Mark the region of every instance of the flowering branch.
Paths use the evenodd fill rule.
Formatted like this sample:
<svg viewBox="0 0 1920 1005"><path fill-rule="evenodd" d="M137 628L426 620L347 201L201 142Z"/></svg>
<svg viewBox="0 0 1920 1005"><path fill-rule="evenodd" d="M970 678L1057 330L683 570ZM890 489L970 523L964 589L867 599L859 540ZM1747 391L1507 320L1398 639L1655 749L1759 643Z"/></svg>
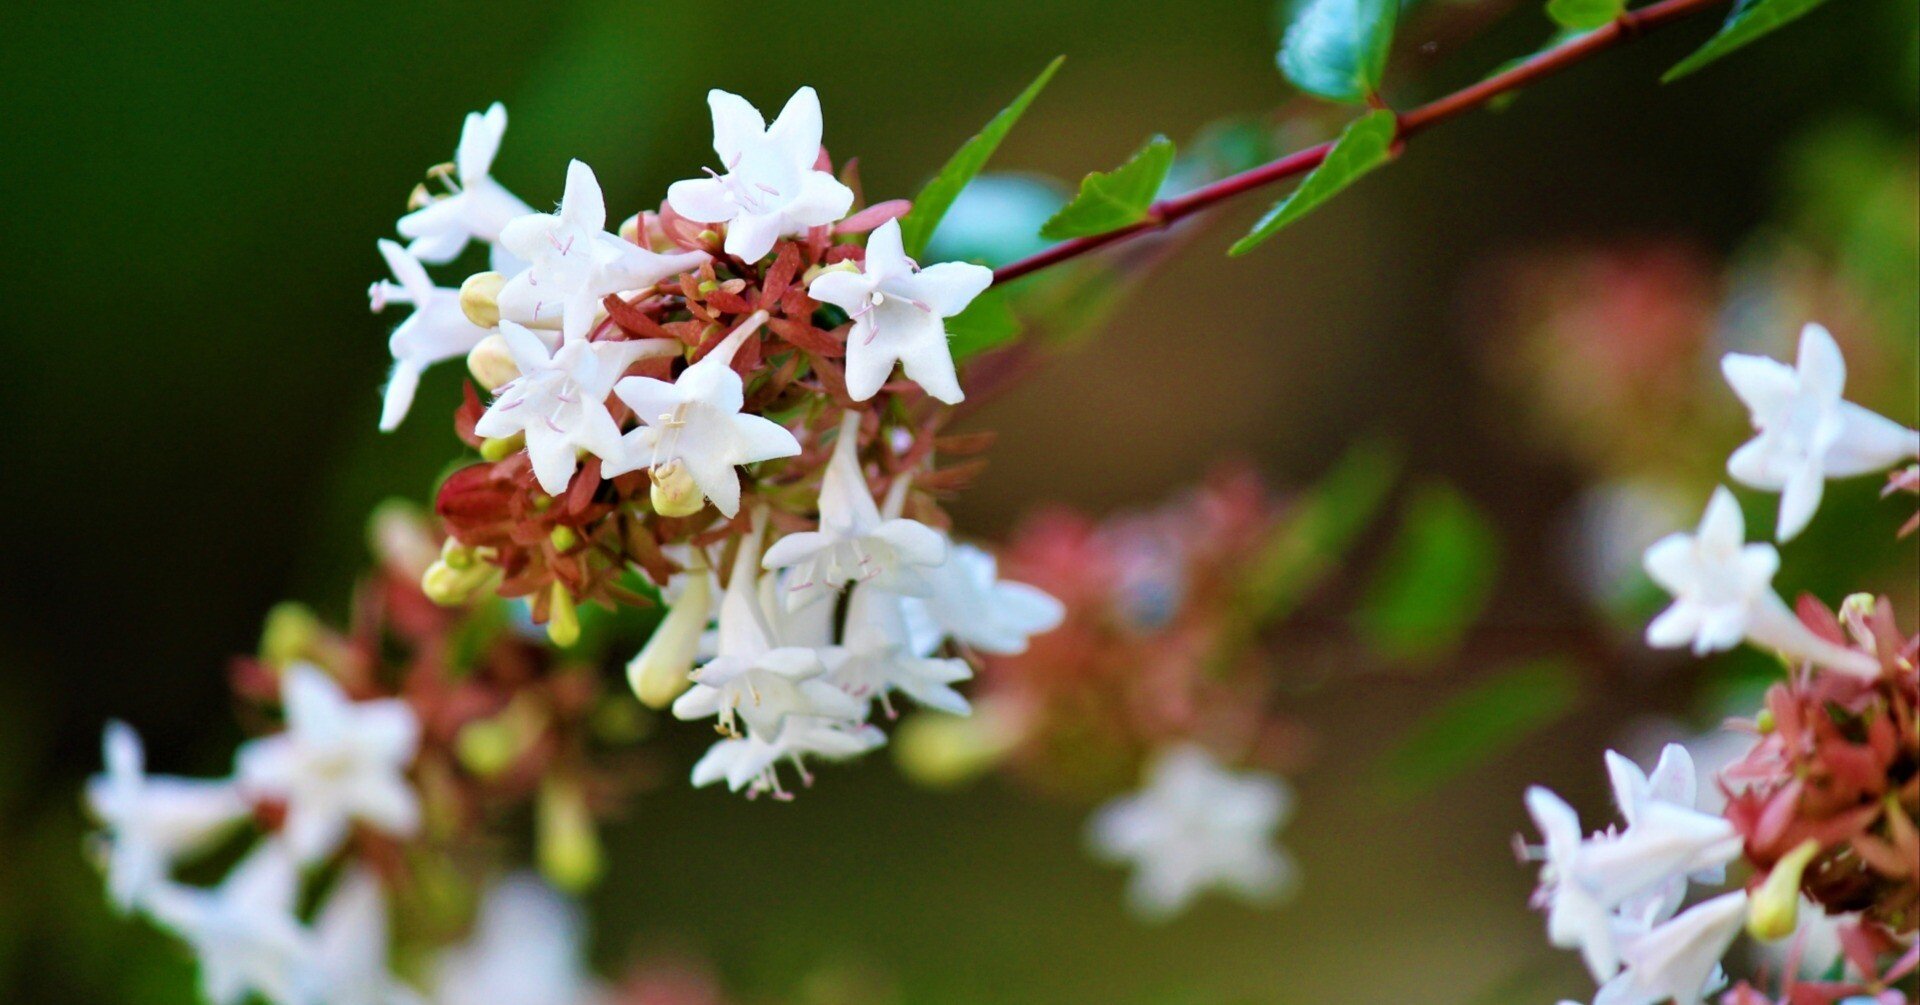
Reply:
<svg viewBox="0 0 1920 1005"><path fill-rule="evenodd" d="M1525 87L1600 52L1719 5L1725 0L1663 0L1637 11L1626 11L1604 26L1541 53L1509 69L1396 117L1395 148L1426 128L1484 106L1497 97ZM993 283L1003 284L1114 243L1164 229L1178 221L1234 197L1310 171L1319 166L1335 146L1334 141L1327 141L1151 205L1142 220L1104 232L1075 238L996 269Z"/></svg>

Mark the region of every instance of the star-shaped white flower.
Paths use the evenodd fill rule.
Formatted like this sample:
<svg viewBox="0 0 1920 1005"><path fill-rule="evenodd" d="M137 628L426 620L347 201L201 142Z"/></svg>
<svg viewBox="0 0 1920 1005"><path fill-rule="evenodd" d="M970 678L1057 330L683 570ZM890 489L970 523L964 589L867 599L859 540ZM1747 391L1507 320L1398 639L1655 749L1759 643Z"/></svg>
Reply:
<svg viewBox="0 0 1920 1005"><path fill-rule="evenodd" d="M714 124L714 146L725 173L707 169L708 177L677 182L668 187L667 202L677 214L699 223L728 223L724 246L727 253L751 264L766 256L780 237L802 233L811 227L834 223L846 216L855 194L829 173L815 169L820 157L823 126L819 98L812 87L801 87L769 127L757 109L740 96L716 88L707 95Z"/></svg>
<svg viewBox="0 0 1920 1005"><path fill-rule="evenodd" d="M523 433L536 478L543 491L553 496L564 492L577 467L577 451L583 449L608 462L618 463L626 456L619 429L606 405L609 395L628 367L641 358L679 351L670 340L568 340L555 350L534 331L504 319L499 328L519 375L495 389L493 402L475 425L477 435L496 439Z"/></svg>
<svg viewBox="0 0 1920 1005"><path fill-rule="evenodd" d="M456 258L471 239L495 243L508 221L533 212L532 208L495 181L489 174L508 122L504 106L497 101L484 112L467 114L456 151L457 190L401 217L396 229L409 240L408 251L422 261L441 265ZM500 267L500 249L495 248L496 268L505 273L517 270Z"/></svg>
<svg viewBox="0 0 1920 1005"><path fill-rule="evenodd" d="M1282 779L1255 772L1229 772L1198 746L1180 745L1161 751L1148 769L1143 790L1104 805L1089 822L1088 840L1098 856L1116 861L1131 861L1136 869L1129 887L1130 903L1143 916L1160 920L1179 913L1203 890L1220 887L1253 901L1271 900L1285 890L1294 869L1288 856L1273 843L1274 834L1291 813L1292 794Z"/></svg>
<svg viewBox="0 0 1920 1005"><path fill-rule="evenodd" d="M319 993L312 936L295 916L299 874L291 853L278 842L266 842L248 856L214 889L200 889L168 883L155 889L149 906L153 917L189 942L199 962L201 994L214 1005L238 1005L254 992L275 1005L328 1005Z"/></svg>
<svg viewBox="0 0 1920 1005"><path fill-rule="evenodd" d="M841 656L836 650L779 644L761 608L757 569L765 518L761 513L742 543L719 608L716 655L692 674L694 685L673 703L674 716L687 721L717 715L720 729L731 736L737 734L736 719L765 741L776 741L788 717L805 715L848 720L859 715L863 705L822 678Z"/></svg>
<svg viewBox="0 0 1920 1005"><path fill-rule="evenodd" d="M583 963L585 934L583 921L576 907L535 876L524 874L511 877L490 888L483 898L472 936L463 944L442 954L433 970L431 1002L435 1005L585 1005L598 1000L590 974Z"/></svg>
<svg viewBox="0 0 1920 1005"><path fill-rule="evenodd" d="M1698 778L1691 752L1679 744L1666 744L1651 774L1642 771L1633 761L1609 749L1604 756L1612 784L1614 799L1630 831L1648 816L1648 807L1656 803L1697 813ZM1728 841L1703 852L1700 867L1689 875L1679 874L1640 895L1639 904L1631 900L1621 906L1623 915L1650 915L1662 919L1671 916L1684 899L1689 879L1702 883L1720 883L1724 877L1724 862L1738 852L1730 830ZM1717 819L1714 814L1702 813L1703 818Z"/></svg>
<svg viewBox="0 0 1920 1005"><path fill-rule="evenodd" d="M1623 942L1622 956L1627 969L1614 980L1620 985L1611 1001L1655 1003L1672 1001L1673 1005L1699 1005L1725 981L1719 963L1742 928L1747 913L1748 893L1737 890L1701 903L1673 918Z"/></svg>
<svg viewBox="0 0 1920 1005"><path fill-rule="evenodd" d="M146 776L141 738L124 722L109 723L103 740L105 772L89 781L86 792L89 808L105 826L108 889L113 902L123 911L131 909L167 877L175 860L206 847L250 811L232 782Z"/></svg>
<svg viewBox="0 0 1920 1005"><path fill-rule="evenodd" d="M990 268L959 262L938 263L922 269L905 254L899 222L891 219L871 233L862 271L832 270L821 273L807 287L811 298L843 308L855 322L847 338L845 376L849 396L858 401L869 399L887 381L897 361L906 375L938 400L951 404L964 399L955 371L944 319L957 315L993 282Z"/></svg>
<svg viewBox="0 0 1920 1005"><path fill-rule="evenodd" d="M769 741L756 734L717 741L693 767L692 782L698 788L724 780L732 792L744 789L752 796L770 792L776 800L791 798L778 779L777 769L783 760L792 764L805 786L813 781L804 759L814 756L829 761L850 760L885 744L885 734L875 726L812 716L791 716L777 738Z"/></svg>
<svg viewBox="0 0 1920 1005"><path fill-rule="evenodd" d="M614 386L614 393L631 408L642 425L626 434L622 454L602 468L609 477L646 466L659 481L674 472L684 472L697 491L729 519L738 512L741 488L736 466L799 454L801 446L788 429L762 416L742 413L745 385L730 365L740 345L765 321L765 312L756 312L699 361L687 367L673 383L647 377L628 377Z"/></svg>
<svg viewBox="0 0 1920 1005"><path fill-rule="evenodd" d="M786 602L790 609L830 597L844 584L859 581L897 594L923 596L931 591L924 572L945 563L948 553L946 537L921 523L900 517L884 518L874 500L857 456L860 413L849 412L843 421L835 447L824 472L818 500L819 530L788 534L768 549L762 565L769 570L789 569Z"/></svg>
<svg viewBox="0 0 1920 1005"><path fill-rule="evenodd" d="M434 286L417 257L395 242L381 238L377 244L397 283L378 281L369 288L371 307L377 313L393 302L412 304L412 313L393 330L388 344L395 363L384 392L384 402L379 424L382 431L393 431L406 416L424 369L439 361L464 356L489 333L470 321L460 306L458 289Z"/></svg>
<svg viewBox="0 0 1920 1005"><path fill-rule="evenodd" d="M930 658L916 647L899 597L869 584L853 588L846 611L843 644L847 657L832 671L831 680L843 690L864 702L878 701L891 719L896 714L889 697L896 690L924 706L955 715L966 715L972 710L968 700L950 685L972 678L972 670L964 659Z"/></svg>
<svg viewBox="0 0 1920 1005"><path fill-rule="evenodd" d="M1770 543L1745 543L1744 518L1733 495L1722 486L1712 495L1696 534L1674 533L1651 545L1644 558L1645 569L1655 582L1674 596L1676 601L1648 625L1647 642L1657 648L1674 648L1690 644L1696 656L1729 649L1747 639L1794 657L1815 661L1837 670L1870 677L1879 675L1879 661L1816 636L1795 617L1770 584L1779 564L1778 552Z"/></svg>
<svg viewBox="0 0 1920 1005"><path fill-rule="evenodd" d="M361 865L346 869L320 909L313 927L315 968L327 1005L420 1005L422 999L394 977L389 969L390 933L387 899L377 876Z"/></svg>
<svg viewBox="0 0 1920 1005"><path fill-rule="evenodd" d="M1031 585L998 579L996 558L990 553L969 543L950 543L947 562L923 572L932 589L925 598L904 598L912 622L926 619L939 632L984 654L1013 655L1026 651L1030 637L1050 631L1063 621L1066 609L1056 598Z"/></svg>
<svg viewBox="0 0 1920 1005"><path fill-rule="evenodd" d="M523 215L507 223L499 236L502 247L529 263L527 268L509 278L497 296L501 317L534 327L561 329L567 341L583 339L603 312L602 301L607 295L650 287L668 277L699 267L710 256L698 251L661 255L605 231L606 214L603 193L591 168L576 159L570 163L562 202L556 213Z"/></svg>
<svg viewBox="0 0 1920 1005"><path fill-rule="evenodd" d="M237 755L238 774L243 792L286 803L283 839L300 862L309 862L331 854L340 844L354 820L397 837L413 834L419 822L418 798L405 776L419 745L419 720L402 699L352 702L328 673L302 662L286 669L281 687L287 730L243 744Z"/></svg>
<svg viewBox="0 0 1920 1005"><path fill-rule="evenodd" d="M1920 454L1920 433L1842 399L1846 375L1845 362L1828 329L1810 322L1802 331L1796 364L1791 367L1767 357L1730 352L1722 360L1723 375L1750 412L1757 435L1732 455L1727 466L1731 477L1751 487L1781 493L1776 535L1783 543L1805 528L1819 506L1826 479L1857 476L1882 470Z"/></svg>

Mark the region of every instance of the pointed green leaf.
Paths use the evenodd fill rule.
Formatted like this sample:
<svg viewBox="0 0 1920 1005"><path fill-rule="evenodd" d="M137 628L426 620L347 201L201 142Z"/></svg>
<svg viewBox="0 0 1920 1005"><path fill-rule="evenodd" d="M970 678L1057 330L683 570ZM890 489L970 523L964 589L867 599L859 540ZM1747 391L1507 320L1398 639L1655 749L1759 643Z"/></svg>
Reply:
<svg viewBox="0 0 1920 1005"><path fill-rule="evenodd" d="M1576 31L1585 31L1598 28L1617 18L1625 10L1625 0L1548 0L1546 8L1548 14L1560 27Z"/></svg>
<svg viewBox="0 0 1920 1005"><path fill-rule="evenodd" d="M1361 102L1378 90L1385 68L1400 4L1398 0L1307 0L1286 30L1276 60L1284 75L1299 89L1327 99L1346 102Z"/></svg>
<svg viewBox="0 0 1920 1005"><path fill-rule="evenodd" d="M1576 666L1552 657L1511 666L1451 697L1413 726L1403 739L1375 762L1372 772L1378 793L1389 802L1401 802L1420 795L1483 764L1573 710L1582 698Z"/></svg>
<svg viewBox="0 0 1920 1005"><path fill-rule="evenodd" d="M1138 222L1144 218L1173 164L1175 145L1163 136L1156 136L1125 163L1111 172L1092 172L1083 179L1077 196L1044 224L1039 233L1048 240L1060 240L1100 233Z"/></svg>
<svg viewBox="0 0 1920 1005"><path fill-rule="evenodd" d="M935 229L961 191L983 168L994 151L1059 68L1065 56L1055 58L1014 101L999 113L977 134L968 140L921 190L908 214L901 218L903 243L908 256L918 256L923 252Z"/></svg>
<svg viewBox="0 0 1920 1005"><path fill-rule="evenodd" d="M1365 440L1349 450L1319 482L1300 496L1263 546L1244 581L1243 596L1249 617L1259 625L1285 618L1338 563L1378 513L1398 475L1401 463L1397 452L1387 444Z"/></svg>
<svg viewBox="0 0 1920 1005"><path fill-rule="evenodd" d="M1737 50L1811 11L1826 0L1739 0L1720 31L1701 47L1662 76L1662 82L1670 82L1695 71Z"/></svg>
<svg viewBox="0 0 1920 1005"><path fill-rule="evenodd" d="M991 287L975 298L962 313L946 320L950 351L956 363L1010 342L1020 334L1021 326L1001 288Z"/></svg>
<svg viewBox="0 0 1920 1005"><path fill-rule="evenodd" d="M1490 595L1497 575L1499 538L1489 521L1464 495L1445 485L1430 485L1407 500L1401 526L1356 616L1356 627L1376 652L1396 662L1431 661L1451 651L1462 641Z"/></svg>
<svg viewBox="0 0 1920 1005"><path fill-rule="evenodd" d="M1229 249L1229 255L1238 256L1251 250L1390 159L1397 128L1393 112L1379 109L1351 123L1322 163L1310 173L1289 196L1277 204L1242 238Z"/></svg>

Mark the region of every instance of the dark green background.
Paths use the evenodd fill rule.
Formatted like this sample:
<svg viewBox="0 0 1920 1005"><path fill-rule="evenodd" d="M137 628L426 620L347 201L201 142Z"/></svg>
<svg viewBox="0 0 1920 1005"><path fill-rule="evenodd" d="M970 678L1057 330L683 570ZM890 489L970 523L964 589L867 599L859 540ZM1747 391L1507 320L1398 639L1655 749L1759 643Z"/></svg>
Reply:
<svg viewBox="0 0 1920 1005"><path fill-rule="evenodd" d="M13 3L0 13L0 234L4 234L4 596L0 598L0 998L39 1005L185 1002L187 965L165 939L109 918L81 851L76 793L109 715L139 724L159 771L222 772L234 740L222 676L226 654L251 648L264 609L290 595L337 613L360 562L363 514L385 495L424 498L453 448L445 426L456 374L435 370L401 433L374 433L388 319L367 316L363 290L382 271L375 252L423 167L449 157L461 113L503 98L513 118L495 174L536 206L556 198L567 157L589 160L623 216L708 159L704 90L720 85L773 108L800 82L821 90L832 151L858 157L871 196L904 196L1055 53L1068 64L995 162L1069 177L1116 162L1153 131L1184 139L1211 117L1264 111L1289 97L1272 64L1271 14L1265 3L1002 0L950 3L675 4L549 1L538 3ZM1655 78L1711 29L1690 24L1545 83L1500 115L1478 115L1426 135L1395 168L1243 261L1219 253L1264 201L1243 205L1143 287L1102 337L980 416L1003 433L992 469L957 514L974 531L1001 532L1031 504L1058 498L1102 509L1148 500L1196 476L1199 458L1247 452L1282 482L1321 471L1359 430L1383 429L1405 444L1417 470L1455 480L1498 517L1510 556L1495 615L1548 625L1580 617L1544 562L1553 516L1577 477L1510 434L1505 403L1473 374L1473 269L1497 252L1555 241L1656 235L1729 250L1770 214L1780 150L1813 124L1857 115L1913 134L1916 51L1911 0L1838 0L1781 35L1675 87ZM709 956L743 997L802 992L819 968L875 969L909 1002L1522 1002L1584 993L1576 961L1548 951L1506 850L1525 781L1542 778L1591 798L1601 782L1597 751L1631 709L1674 700L1673 687L1627 679L1493 767L1402 808L1381 810L1358 782L1364 760L1454 681L1370 678L1301 696L1299 712L1329 734L1288 838L1307 870L1301 899L1273 915L1213 902L1165 929L1136 926L1119 913L1120 876L1087 862L1078 845L1083 810L993 782L953 796L910 789L877 757L787 807L676 788L635 808L602 896L604 955L674 947ZM1522 8L1476 40L1396 64L1388 93L1404 105L1463 82L1546 38L1545 16ZM675 771L688 762L701 730L671 729Z"/></svg>

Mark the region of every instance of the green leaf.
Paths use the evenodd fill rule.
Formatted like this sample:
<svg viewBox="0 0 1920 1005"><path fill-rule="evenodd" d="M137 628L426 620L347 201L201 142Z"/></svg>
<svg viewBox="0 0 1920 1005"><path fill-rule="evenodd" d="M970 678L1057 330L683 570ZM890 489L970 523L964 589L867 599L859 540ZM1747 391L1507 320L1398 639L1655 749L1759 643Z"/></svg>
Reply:
<svg viewBox="0 0 1920 1005"><path fill-rule="evenodd" d="M1392 111L1380 110L1369 113L1350 124L1321 164L1305 177L1298 187L1260 219L1249 233L1232 246L1228 253L1233 256L1245 254L1390 159L1397 129L1396 118Z"/></svg>
<svg viewBox="0 0 1920 1005"><path fill-rule="evenodd" d="M974 299L962 313L946 320L950 351L956 363L1012 341L1022 332L1020 322L1012 310L1003 291L996 287L991 287Z"/></svg>
<svg viewBox="0 0 1920 1005"><path fill-rule="evenodd" d="M1625 8L1625 0L1548 0L1545 11L1562 28L1578 31L1585 31L1598 28L1619 17Z"/></svg>
<svg viewBox="0 0 1920 1005"><path fill-rule="evenodd" d="M1497 575L1499 544L1495 529L1470 501L1449 486L1430 485L1413 495L1404 507L1402 524L1356 616L1358 629L1378 654L1399 662L1430 661L1454 649L1464 637L1489 596Z"/></svg>
<svg viewBox="0 0 1920 1005"><path fill-rule="evenodd" d="M1662 76L1662 83L1670 82L1693 72L1739 49L1811 11L1826 0L1739 0L1720 31L1701 47Z"/></svg>
<svg viewBox="0 0 1920 1005"><path fill-rule="evenodd" d="M1249 571L1243 593L1249 617L1257 624L1266 624L1287 616L1339 561L1376 516L1400 470L1400 458L1392 448L1380 442L1364 442L1352 448L1317 484L1300 496L1263 547Z"/></svg>
<svg viewBox="0 0 1920 1005"><path fill-rule="evenodd" d="M1085 177L1075 198L1051 217L1040 230L1041 236L1051 240L1060 240L1100 233L1138 222L1144 218L1173 164L1175 145L1163 136L1156 136L1122 165L1111 172L1092 172Z"/></svg>
<svg viewBox="0 0 1920 1005"><path fill-rule="evenodd" d="M1293 84L1305 92L1335 101L1361 102L1377 91L1384 73L1399 7L1399 0L1308 0L1287 28L1277 56L1278 67Z"/></svg>
<svg viewBox="0 0 1920 1005"><path fill-rule="evenodd" d="M1427 714L1375 762L1372 771L1377 790L1388 802L1405 802L1486 763L1532 733L1560 719L1575 708L1582 698L1577 666L1557 657L1512 665L1456 694Z"/></svg>
<svg viewBox="0 0 1920 1005"><path fill-rule="evenodd" d="M908 256L918 256L923 252L935 229L961 191L984 167L991 155L1059 68L1065 56L1055 58L1015 100L998 114L977 134L968 140L921 190L908 214L901 218L903 243Z"/></svg>

